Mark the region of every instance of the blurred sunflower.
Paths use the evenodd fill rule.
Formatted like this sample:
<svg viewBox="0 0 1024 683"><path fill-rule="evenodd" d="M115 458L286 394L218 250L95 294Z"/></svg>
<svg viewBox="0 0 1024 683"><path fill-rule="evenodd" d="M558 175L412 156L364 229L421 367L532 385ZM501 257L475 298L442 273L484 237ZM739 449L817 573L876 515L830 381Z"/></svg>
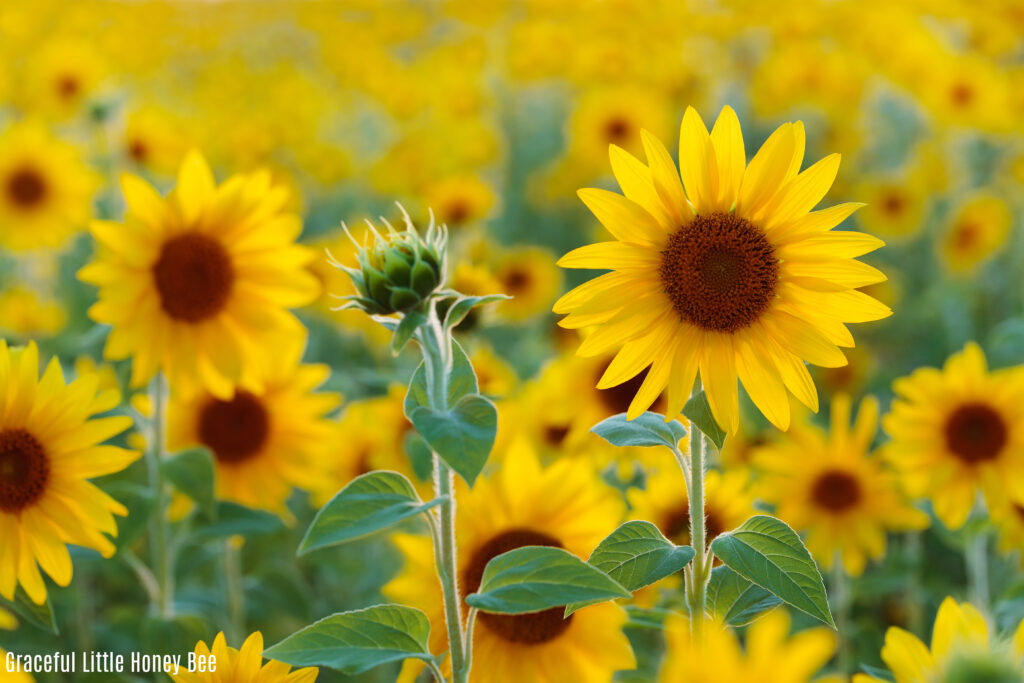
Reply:
<svg viewBox="0 0 1024 683"><path fill-rule="evenodd" d="M1011 210L1004 200L989 194L982 194L967 201L953 215L939 244L938 249L944 263L951 272L960 275L969 274L991 258L1007 244L1013 222Z"/></svg>
<svg viewBox="0 0 1024 683"><path fill-rule="evenodd" d="M1019 552L1024 553L1024 505L1017 503L1010 503L1007 507L990 511L992 522L996 525L999 550L1004 553Z"/></svg>
<svg viewBox="0 0 1024 683"><path fill-rule="evenodd" d="M829 433L810 423L795 425L783 439L755 452L753 465L761 473L757 489L765 501L776 506L777 516L799 531L807 532L806 545L817 561L828 570L838 554L848 575L860 576L868 559L877 560L885 556L886 532L926 528L928 517L904 501L894 474L883 470L881 458L869 456L878 425L878 402L872 397L863 398L851 430L851 401L847 394L837 394L832 399Z"/></svg>
<svg viewBox="0 0 1024 683"><path fill-rule="evenodd" d="M19 285L5 287L0 293L0 329L12 336L21 338L53 336L62 330L67 320L67 313L64 307L55 299L43 296L37 289Z"/></svg>
<svg viewBox="0 0 1024 683"><path fill-rule="evenodd" d="M857 216L858 222L865 230L893 241L906 241L918 235L925 225L929 206L929 190L923 174L916 172L910 172L900 176L873 176L857 184L854 190L856 196L863 198L866 204Z"/></svg>
<svg viewBox="0 0 1024 683"><path fill-rule="evenodd" d="M175 392L168 410L168 446L171 452L198 445L208 446L214 456L218 497L251 507L267 509L288 517L286 501L294 486L309 491L318 491L324 486L331 463L330 445L337 441L337 424L324 416L338 406L338 394L314 391L327 379L330 371L326 365L282 364L262 378L258 388L237 388L230 399L219 398L205 390L190 394Z"/></svg>
<svg viewBox="0 0 1024 683"><path fill-rule="evenodd" d="M567 293L554 305L564 327L599 326L580 346L578 354L589 357L620 349L598 385L602 388L618 385L651 367L629 408L629 418L641 414L668 386L668 416L678 415L699 372L716 420L733 433L739 428L737 377L757 407L775 425L786 430L790 417L787 389L812 410L817 410L817 394L804 362L837 367L847 362L839 346L854 346L845 323L883 319L892 311L855 288L884 280L884 273L853 259L882 245L881 240L862 233L830 231L860 205L849 203L810 213L827 191L838 169L839 155L831 155L800 173L805 141L802 123L781 125L747 166L739 123L731 107L724 108L710 135L695 110L689 108L682 122L680 149L682 179L665 147L649 133L643 136L649 167L619 148L611 148L612 167L626 196L595 189L580 190L580 196L618 241L588 245L570 252L558 262L563 267L613 270Z"/></svg>
<svg viewBox="0 0 1024 683"><path fill-rule="evenodd" d="M153 105L145 105L134 109L127 115L121 140L122 154L135 165L148 171L168 175L173 174L183 156L188 150L188 143L182 134L185 124L169 110Z"/></svg>
<svg viewBox="0 0 1024 683"><path fill-rule="evenodd" d="M30 122L13 125L0 134L0 245L13 250L24 250L39 247L58 248L74 233L84 227L92 212L92 199L98 184L98 178L83 162L77 147L53 138L41 124Z"/></svg>
<svg viewBox="0 0 1024 683"><path fill-rule="evenodd" d="M109 72L109 68L93 41L63 37L51 39L27 61L22 80L28 105L34 110L59 118L65 118L79 112L93 95Z"/></svg>
<svg viewBox="0 0 1024 683"><path fill-rule="evenodd" d="M1 607L0 608L0 629L7 630L14 630L18 626L17 618L12 613Z"/></svg>
<svg viewBox="0 0 1024 683"><path fill-rule="evenodd" d="M585 558L622 518L623 504L616 491L602 482L587 463L565 459L543 469L524 441L519 441L499 471L490 479L478 479L472 490L458 482L459 513L457 518L458 566L462 596L477 590L486 563L496 555L527 545L556 546ZM612 602L580 610L564 620L561 608L517 616L480 614L475 629L472 681L495 683L562 683L566 681L610 682L616 670L634 668L635 662L630 644L621 630L626 621L626 611ZM397 533L394 538L405 559L405 570L382 589L389 598L423 609L431 619L431 650L439 653L447 648L444 617L430 538ZM422 666L410 661L404 665L400 682L413 681Z"/></svg>
<svg viewBox="0 0 1024 683"><path fill-rule="evenodd" d="M206 659L212 655L216 664L215 670L210 672L193 672L183 671L177 674L168 674L175 683L221 683L229 681L235 683L312 683L318 676L318 668L312 667L299 669L292 671L290 666L280 661L270 660L264 666L262 654L264 648L263 635L258 631L251 634L245 641L240 650L228 646L223 631L217 634L210 649L203 640L195 646L195 654Z"/></svg>
<svg viewBox="0 0 1024 683"><path fill-rule="evenodd" d="M950 356L942 369L922 368L892 383L896 399L882 423L892 440L884 448L885 456L897 470L908 492L915 497L928 497L933 503L936 515L948 528L957 529L965 523L980 489L992 510L1004 509L1010 500L1024 503L1024 369L1018 367L988 372L984 352L972 341L961 352Z"/></svg>
<svg viewBox="0 0 1024 683"><path fill-rule="evenodd" d="M890 627L886 633L884 646L881 653L882 659L894 675L896 683L1014 683L1024 679L1024 620L1018 625L1009 642L991 636L985 617L970 603L958 603L948 596L940 606L933 628L930 649L913 634L898 627ZM876 683L881 680L865 674L855 674L852 683Z"/></svg>
<svg viewBox="0 0 1024 683"><path fill-rule="evenodd" d="M11 349L0 339L0 524L0 595L11 601L19 584L34 603L43 604L48 594L39 567L61 587L69 585L72 577L72 563L66 544L89 547L110 558L116 549L106 535L117 536L117 526L113 515L127 515L127 509L86 479L121 471L140 456L137 452L100 443L124 431L132 424L127 415L88 419L113 408L120 402L117 391L97 391L97 376L88 374L66 386L59 361L53 357L40 380L38 351L34 341L22 348Z"/></svg>
<svg viewBox="0 0 1024 683"><path fill-rule="evenodd" d="M496 196L491 186L476 176L457 176L433 182L424 189L426 204L433 210L438 223L444 224L451 229L457 229L465 225L476 223L487 216L496 203Z"/></svg>
<svg viewBox="0 0 1024 683"><path fill-rule="evenodd" d="M511 321L520 321L548 311L551 303L557 295L561 287L562 277L550 252L542 247L525 246L506 249L498 256L494 265L494 275L501 286L499 291L513 298L500 302L497 306L497 313Z"/></svg>
<svg viewBox="0 0 1024 683"><path fill-rule="evenodd" d="M783 608L771 611L752 624L746 632L745 648L741 648L737 635L727 627L717 625L703 630L703 638L699 643L692 640L687 617L675 613L666 621L665 630L667 653L658 678L659 683L748 683L753 680L762 683L807 683L812 680L818 683L838 683L843 679L836 677L819 678L814 675L831 659L837 644L836 634L824 627L808 629L790 636L790 616Z"/></svg>
<svg viewBox="0 0 1024 683"><path fill-rule="evenodd" d="M192 392L198 383L219 399L230 400L236 382L258 389L260 369L273 363L280 349L290 347L306 335L302 324L286 309L310 303L319 293L318 281L303 267L314 257L312 251L293 243L303 227L298 216L280 211L288 198L286 190L271 185L268 171L235 176L218 187L204 158L194 150L182 161L176 189L165 199L138 177L126 173L121 179L128 208L124 223L94 220L91 230L99 245L95 260L78 272L81 280L99 286L99 301L88 310L95 321L112 325L104 353L110 359L132 358L132 386L140 386L162 369L176 390Z"/></svg>

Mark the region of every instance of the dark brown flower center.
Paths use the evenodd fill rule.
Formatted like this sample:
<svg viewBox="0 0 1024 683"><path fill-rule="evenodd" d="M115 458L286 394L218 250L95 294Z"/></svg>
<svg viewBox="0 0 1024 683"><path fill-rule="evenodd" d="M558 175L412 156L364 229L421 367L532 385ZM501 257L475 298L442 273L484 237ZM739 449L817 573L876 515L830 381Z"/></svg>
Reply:
<svg viewBox="0 0 1024 683"><path fill-rule="evenodd" d="M458 198L451 201L446 208L445 213L445 222L458 225L469 219L471 210L469 205L463 198Z"/></svg>
<svg viewBox="0 0 1024 683"><path fill-rule="evenodd" d="M522 293L528 290L532 282L532 278L529 272L519 268L512 268L503 274L501 279L507 294L514 296Z"/></svg>
<svg viewBox="0 0 1024 683"><path fill-rule="evenodd" d="M620 143L628 137L631 127L628 121L621 117L613 117L606 122L604 128L604 133L606 141L613 143Z"/></svg>
<svg viewBox="0 0 1024 683"><path fill-rule="evenodd" d="M550 424L544 427L543 433L545 442L551 447L556 448L561 446L570 432L570 425L566 424Z"/></svg>
<svg viewBox="0 0 1024 683"><path fill-rule="evenodd" d="M74 98L81 91L81 86L78 78L70 74L65 74L58 78L56 86L58 94L62 99L69 100Z"/></svg>
<svg viewBox="0 0 1024 683"><path fill-rule="evenodd" d="M258 454L267 440L270 430L270 417L261 401L254 395L244 390L236 390L235 396L229 401L211 399L202 409L199 416L198 432L200 441L212 450L218 461L229 464L235 464L243 462Z"/></svg>
<svg viewBox="0 0 1024 683"><path fill-rule="evenodd" d="M182 321L193 323L209 318L221 311L229 297L234 279L234 272L231 261L224 247L217 240L199 233L191 232L174 237L164 244L159 258L153 268L155 283L161 299L162 308L169 316Z"/></svg>
<svg viewBox="0 0 1024 683"><path fill-rule="evenodd" d="M530 645L545 643L558 637L569 627L573 617L563 618L564 608L559 607L535 613L518 615L506 615L479 613L478 618L481 624L506 641ZM473 555L462 577L466 596L479 589L484 569L491 559L503 553L526 546L564 547L558 540L544 533L522 528L517 528L500 533L479 548Z"/></svg>
<svg viewBox="0 0 1024 683"><path fill-rule="evenodd" d="M0 430L0 511L7 513L16 513L35 503L45 492L50 473L49 459L42 444L29 432L20 428Z"/></svg>
<svg viewBox="0 0 1024 683"><path fill-rule="evenodd" d="M857 505L862 496L861 486L857 478L851 474L843 471L834 470L825 472L819 476L812 486L811 495L813 502L819 507L834 513L843 512Z"/></svg>
<svg viewBox="0 0 1024 683"><path fill-rule="evenodd" d="M974 98L974 92L972 87L968 84L960 82L955 84L952 88L950 92L951 99L953 103L959 106L966 106L970 104Z"/></svg>
<svg viewBox="0 0 1024 683"><path fill-rule="evenodd" d="M143 163L147 161L149 157L149 148L145 141L139 138L134 138L129 141L128 148L129 155L136 163Z"/></svg>
<svg viewBox="0 0 1024 683"><path fill-rule="evenodd" d="M750 325L767 309L775 295L778 278L778 262L772 246L762 232L747 220L729 213L714 213L697 217L672 235L663 254L660 274L664 289L681 319L703 329L722 332L734 332Z"/></svg>
<svg viewBox="0 0 1024 683"><path fill-rule="evenodd" d="M7 195L12 203L23 209L32 209L42 204L48 193L48 186L46 180L38 170L31 166L25 165L18 168L8 176L6 184Z"/></svg>
<svg viewBox="0 0 1024 683"><path fill-rule="evenodd" d="M947 448L957 457L966 463L973 464L996 459L1007 442L1008 434L1006 423L1000 414L989 405L982 403L969 403L960 406L947 417L944 430Z"/></svg>
<svg viewBox="0 0 1024 683"><path fill-rule="evenodd" d="M890 192L886 194L881 203L881 207L885 213L891 216L896 216L902 213L906 204L905 198L900 194L896 192Z"/></svg>

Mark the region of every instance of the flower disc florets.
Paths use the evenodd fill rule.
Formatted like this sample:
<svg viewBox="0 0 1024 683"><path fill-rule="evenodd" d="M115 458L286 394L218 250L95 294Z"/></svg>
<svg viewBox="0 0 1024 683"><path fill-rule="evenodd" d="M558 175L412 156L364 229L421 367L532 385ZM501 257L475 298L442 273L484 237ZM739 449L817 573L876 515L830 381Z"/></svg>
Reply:
<svg viewBox="0 0 1024 683"><path fill-rule="evenodd" d="M375 316L406 312L416 308L438 290L445 280L445 260L447 233L445 227L435 225L433 218L425 234L421 235L403 209L406 229L398 232L383 218L389 233L382 235L371 223L370 228L375 237L371 245L357 245L358 268L349 268L333 262L338 267L347 271L358 294L348 297L349 305L354 305Z"/></svg>

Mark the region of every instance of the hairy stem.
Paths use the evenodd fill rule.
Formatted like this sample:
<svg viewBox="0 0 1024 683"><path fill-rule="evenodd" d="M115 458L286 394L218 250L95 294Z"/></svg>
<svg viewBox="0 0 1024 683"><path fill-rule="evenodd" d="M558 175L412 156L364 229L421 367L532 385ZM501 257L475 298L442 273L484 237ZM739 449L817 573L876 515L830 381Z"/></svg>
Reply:
<svg viewBox="0 0 1024 683"><path fill-rule="evenodd" d="M157 586L157 590L155 607L158 614L165 618L173 617L174 605L173 549L171 545L166 514L167 494L161 467L164 456L164 443L166 427L166 407L165 403L166 383L163 374L158 372L150 385L150 394L152 411L150 441L146 456L149 484L154 496L154 512L150 521L150 535L151 561Z"/></svg>
<svg viewBox="0 0 1024 683"><path fill-rule="evenodd" d="M965 554L968 583L968 595L971 603L984 612L988 610L990 598L987 545L989 535L983 531L978 531L969 539Z"/></svg>
<svg viewBox="0 0 1024 683"><path fill-rule="evenodd" d="M242 578L240 549L234 544L233 539L229 537L224 542L224 550L223 554L226 600L228 616L228 622L231 632L230 636L233 642L240 642L245 639L245 605Z"/></svg>
<svg viewBox="0 0 1024 683"><path fill-rule="evenodd" d="M691 637L696 641L701 637L705 615L705 597L707 583L710 577L710 559L705 545L706 531L704 485L704 436L691 422L689 432L690 438L689 463L680 462L687 479L688 490L691 544L696 552L694 558L686 569L686 601L690 615ZM697 383L694 393L699 392L701 386Z"/></svg>
<svg viewBox="0 0 1024 683"><path fill-rule="evenodd" d="M468 652L472 644L467 644L463 624L458 577L458 559L455 530L456 506L454 487L454 473L435 452L433 456L435 496L444 500L437 508L437 524L432 524L436 568L441 582L452 669L452 683L467 683L469 672ZM428 394L431 408L437 411L448 410L448 376L451 369L451 340L431 304L428 314L428 322L416 332L423 351Z"/></svg>
<svg viewBox="0 0 1024 683"><path fill-rule="evenodd" d="M831 596L839 638L838 649L838 663L841 675L850 675L851 655L849 645L849 619L851 603L850 599L848 578L841 561L841 554L837 551L834 558L831 579Z"/></svg>

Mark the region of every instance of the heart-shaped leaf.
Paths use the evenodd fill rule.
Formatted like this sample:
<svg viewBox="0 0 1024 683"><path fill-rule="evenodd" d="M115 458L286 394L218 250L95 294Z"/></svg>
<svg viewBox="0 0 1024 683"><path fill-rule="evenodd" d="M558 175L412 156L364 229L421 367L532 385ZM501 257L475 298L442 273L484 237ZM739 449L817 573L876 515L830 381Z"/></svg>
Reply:
<svg viewBox="0 0 1024 683"><path fill-rule="evenodd" d="M426 503L420 500L412 484L400 473L389 471L374 471L355 478L337 494L318 512L299 547L299 554L348 542L370 535L428 510L443 501L439 498Z"/></svg>
<svg viewBox="0 0 1024 683"><path fill-rule="evenodd" d="M412 413L410 419L417 430L434 452L471 485L482 470L493 447L497 428L497 412L492 402L477 393L463 396L450 410L438 411L426 406L417 407Z"/></svg>
<svg viewBox="0 0 1024 683"><path fill-rule="evenodd" d="M781 520L767 515L757 515L749 519L737 529L719 535L711 544L712 551L723 563L748 580L773 594L788 604L834 627L821 574L798 534Z"/></svg>
<svg viewBox="0 0 1024 683"><path fill-rule="evenodd" d="M464 396L477 393L478 389L477 377L470 361L465 351L457 341L452 340L452 366L448 376L448 388L447 407L453 406ZM410 419L413 412L420 407L431 407L428 393L425 364L421 362L414 373L409 385L405 399L404 408L405 415Z"/></svg>
<svg viewBox="0 0 1024 683"><path fill-rule="evenodd" d="M683 413L695 427L711 440L720 451L727 435L719 426L714 417L707 399L705 391L701 391L696 395L691 397L684 406Z"/></svg>
<svg viewBox="0 0 1024 683"><path fill-rule="evenodd" d="M588 559L588 563L601 570L631 592L652 584L683 569L695 557L695 550L689 546L677 546L664 537L655 525L646 521L630 521L620 526L600 543ZM586 605L582 603L574 603L566 607L566 616Z"/></svg>
<svg viewBox="0 0 1024 683"><path fill-rule="evenodd" d="M630 592L602 571L561 548L538 546L526 546L495 556L485 567L478 591L466 597L467 604L486 612L513 614L536 612L578 602L589 603L630 596Z"/></svg>
<svg viewBox="0 0 1024 683"><path fill-rule="evenodd" d="M411 659L427 661L435 659L428 649L430 623L423 611L399 605L379 605L360 610L339 613L325 618L303 629L263 652L264 656L296 667L317 666L329 667L348 675L357 675L383 664Z"/></svg>
<svg viewBox="0 0 1024 683"><path fill-rule="evenodd" d="M162 474L177 490L195 501L207 516L214 518L216 514L215 483L216 472L212 452L206 447L197 447L180 452L164 460L161 464Z"/></svg>
<svg viewBox="0 0 1024 683"><path fill-rule="evenodd" d="M752 583L738 574L727 566L721 566L713 569L707 592L707 603L710 611L732 626L742 626L750 623L766 612L779 604L781 600L766 590Z"/></svg>
<svg viewBox="0 0 1024 683"><path fill-rule="evenodd" d="M685 427L679 422L674 420L666 422L664 416L653 412L646 412L632 420L626 420L626 413L621 413L608 418L594 426L591 430L613 445L621 447L636 446L663 446L675 449L679 442L687 433Z"/></svg>

